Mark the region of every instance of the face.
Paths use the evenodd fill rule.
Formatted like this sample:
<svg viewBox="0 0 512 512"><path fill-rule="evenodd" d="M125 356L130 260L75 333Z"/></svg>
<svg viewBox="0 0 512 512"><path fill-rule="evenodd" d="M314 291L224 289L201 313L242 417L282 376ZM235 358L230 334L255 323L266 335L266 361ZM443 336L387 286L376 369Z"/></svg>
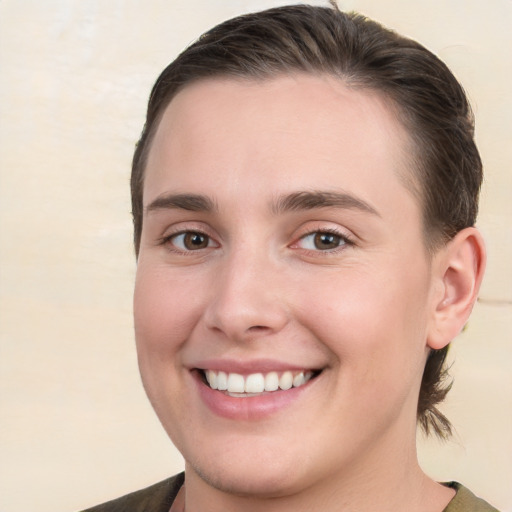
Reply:
<svg viewBox="0 0 512 512"><path fill-rule="evenodd" d="M420 207L401 177L408 173L408 137L383 98L372 92L350 89L334 78L298 75L257 82L216 79L189 85L171 101L159 126L148 158L144 189L144 218L134 301L137 348L144 387L165 429L185 458L188 471L214 487L243 494L280 495L345 475L361 473L384 459L406 457L413 448L417 400L427 349L432 277L423 239Z"/></svg>

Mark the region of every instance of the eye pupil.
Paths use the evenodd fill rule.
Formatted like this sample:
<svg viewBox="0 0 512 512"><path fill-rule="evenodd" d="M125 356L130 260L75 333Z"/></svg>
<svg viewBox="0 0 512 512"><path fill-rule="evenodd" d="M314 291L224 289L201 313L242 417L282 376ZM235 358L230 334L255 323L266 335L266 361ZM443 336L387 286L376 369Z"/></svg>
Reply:
<svg viewBox="0 0 512 512"><path fill-rule="evenodd" d="M330 233L317 233L314 238L314 244L317 249L332 249L338 247L340 244L340 236Z"/></svg>
<svg viewBox="0 0 512 512"><path fill-rule="evenodd" d="M190 232L185 235L184 240L184 244L186 248L190 250L206 248L209 242L208 237L202 234L194 232Z"/></svg>

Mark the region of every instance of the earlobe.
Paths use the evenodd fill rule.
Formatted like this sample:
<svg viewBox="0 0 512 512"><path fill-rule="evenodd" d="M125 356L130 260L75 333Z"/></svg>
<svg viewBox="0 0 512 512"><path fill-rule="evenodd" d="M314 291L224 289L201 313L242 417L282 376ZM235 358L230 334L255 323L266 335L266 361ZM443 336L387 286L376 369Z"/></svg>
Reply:
<svg viewBox="0 0 512 512"><path fill-rule="evenodd" d="M451 342L462 330L470 314L477 297L484 272L486 259L485 246L481 235L476 228L470 227L461 231L436 255L433 272L439 285L439 292L434 300L432 315L432 323L430 327L427 342L431 349L439 350Z"/></svg>

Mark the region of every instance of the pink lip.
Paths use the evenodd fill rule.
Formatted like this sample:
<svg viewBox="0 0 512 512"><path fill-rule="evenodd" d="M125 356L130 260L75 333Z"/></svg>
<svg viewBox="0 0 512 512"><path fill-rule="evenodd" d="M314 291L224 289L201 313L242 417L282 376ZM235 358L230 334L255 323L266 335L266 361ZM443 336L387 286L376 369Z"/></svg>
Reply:
<svg viewBox="0 0 512 512"><path fill-rule="evenodd" d="M227 373L238 373L244 375L255 373L267 373L273 371L277 372L311 370L315 368L307 366L301 366L269 359L264 359L246 360L242 361L230 359L211 359L200 361L194 364L194 368L205 370L223 371Z"/></svg>
<svg viewBox="0 0 512 512"><path fill-rule="evenodd" d="M302 386L285 391L275 391L252 397L239 398L229 396L223 392L212 389L203 382L200 372L196 371L192 371L191 373L195 381L200 397L207 407L215 414L227 419L242 421L252 421L266 418L283 410L289 407L300 398L301 395L309 389L316 379L311 380Z"/></svg>

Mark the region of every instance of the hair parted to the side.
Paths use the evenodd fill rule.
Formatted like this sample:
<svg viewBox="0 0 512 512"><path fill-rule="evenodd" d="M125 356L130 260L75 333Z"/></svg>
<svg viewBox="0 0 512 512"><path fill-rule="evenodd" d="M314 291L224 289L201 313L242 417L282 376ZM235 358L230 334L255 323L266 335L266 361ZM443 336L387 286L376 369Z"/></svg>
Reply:
<svg viewBox="0 0 512 512"><path fill-rule="evenodd" d="M201 79L223 77L251 80L269 79L279 75L297 73L325 74L337 77L348 86L377 91L389 100L408 132L412 143L411 176L405 178L405 183L417 197L422 208L426 248L431 252L455 236L458 231L475 224L482 176L482 165L474 140L474 127L472 113L463 89L445 64L419 43L401 36L358 14L340 12L332 1L332 8L298 5L275 8L231 19L211 29L185 50L164 70L153 87L148 106L146 123L134 154L131 181L135 250L138 255L143 221L143 187L145 167L152 140L164 111L174 96L185 86ZM451 432L450 422L437 408L450 389L444 365L448 347L430 353L424 372L417 411L418 422L427 434L433 431L441 437L447 437Z"/></svg>

